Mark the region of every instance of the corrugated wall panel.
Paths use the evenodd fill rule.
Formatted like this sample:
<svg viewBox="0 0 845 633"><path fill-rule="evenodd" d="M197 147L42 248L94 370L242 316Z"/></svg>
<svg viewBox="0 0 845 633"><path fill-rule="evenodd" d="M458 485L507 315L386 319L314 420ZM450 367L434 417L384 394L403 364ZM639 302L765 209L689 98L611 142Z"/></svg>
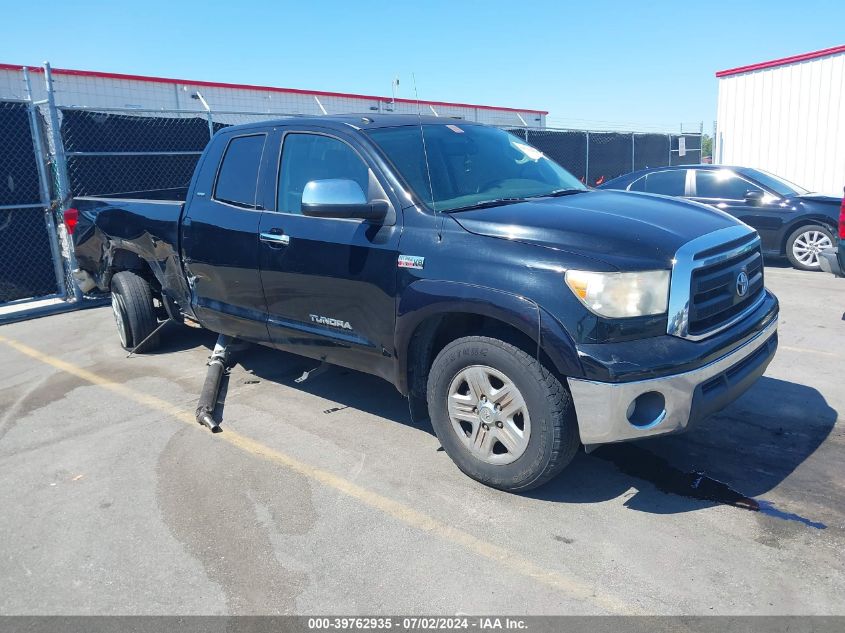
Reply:
<svg viewBox="0 0 845 633"><path fill-rule="evenodd" d="M716 142L716 158L721 163L761 168L781 176L811 190L840 195L845 184L845 54L838 54L812 60L721 77L719 83Z"/></svg>

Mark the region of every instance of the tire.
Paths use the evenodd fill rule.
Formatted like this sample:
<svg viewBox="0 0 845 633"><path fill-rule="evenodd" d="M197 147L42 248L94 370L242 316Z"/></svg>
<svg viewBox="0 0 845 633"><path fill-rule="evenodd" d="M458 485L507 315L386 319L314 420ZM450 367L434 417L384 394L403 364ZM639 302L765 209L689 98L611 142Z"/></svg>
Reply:
<svg viewBox="0 0 845 633"><path fill-rule="evenodd" d="M786 255L793 267L800 270L813 271L821 270L818 253L821 249L835 247L835 242L832 231L827 227L816 223L799 227L788 238L786 244Z"/></svg>
<svg viewBox="0 0 845 633"><path fill-rule="evenodd" d="M151 288L147 281L133 272L127 271L121 271L113 276L111 283L112 308L121 344L124 349L129 350L133 349L155 330L158 325ZM160 336L156 335L144 343L143 348L136 351L149 352L155 350L160 344Z"/></svg>
<svg viewBox="0 0 845 633"><path fill-rule="evenodd" d="M540 486L558 474L574 457L580 445L576 418L569 391L558 379L534 358L516 347L497 339L473 335L453 341L437 355L430 369L427 386L427 399L433 428L444 449L462 472L485 485L512 492L524 491ZM487 400L477 397L480 390Z"/></svg>

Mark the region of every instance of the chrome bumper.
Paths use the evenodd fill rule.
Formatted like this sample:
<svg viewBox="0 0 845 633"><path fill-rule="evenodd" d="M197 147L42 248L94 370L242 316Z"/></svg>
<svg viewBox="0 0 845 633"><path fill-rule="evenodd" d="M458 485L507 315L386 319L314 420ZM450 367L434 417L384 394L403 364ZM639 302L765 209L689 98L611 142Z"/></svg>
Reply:
<svg viewBox="0 0 845 633"><path fill-rule="evenodd" d="M819 261L820 267L824 272L831 273L838 277L843 277L845 274L840 265L838 255L838 248L830 248L822 251L819 255Z"/></svg>
<svg viewBox="0 0 845 633"><path fill-rule="evenodd" d="M683 373L652 379L622 383L606 383L572 378L568 380L578 420L581 442L586 445L607 443L635 439L685 430L692 420L703 418L721 408L741 395L764 370L773 356L776 343L777 317L764 330L732 352L702 367ZM710 404L702 401L706 398L711 398ZM720 383L719 375L725 376Z"/></svg>

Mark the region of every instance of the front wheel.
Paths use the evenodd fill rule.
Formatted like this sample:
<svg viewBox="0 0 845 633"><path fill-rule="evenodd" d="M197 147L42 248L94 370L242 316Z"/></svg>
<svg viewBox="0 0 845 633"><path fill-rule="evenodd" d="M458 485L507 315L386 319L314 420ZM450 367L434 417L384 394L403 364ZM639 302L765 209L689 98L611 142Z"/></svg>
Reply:
<svg viewBox="0 0 845 633"><path fill-rule="evenodd" d="M458 339L447 345L434 360L428 379L427 398L433 427L445 451L464 473L484 484L507 491L525 491L541 485L559 473L574 457L580 444L574 410L568 389L536 359L514 346L494 338L475 336Z"/></svg>
<svg viewBox="0 0 845 633"><path fill-rule="evenodd" d="M800 227L791 234L787 240L786 247L786 255L793 267L800 270L816 271L820 270L819 254L822 250L833 247L833 236L829 228L821 225L814 224Z"/></svg>

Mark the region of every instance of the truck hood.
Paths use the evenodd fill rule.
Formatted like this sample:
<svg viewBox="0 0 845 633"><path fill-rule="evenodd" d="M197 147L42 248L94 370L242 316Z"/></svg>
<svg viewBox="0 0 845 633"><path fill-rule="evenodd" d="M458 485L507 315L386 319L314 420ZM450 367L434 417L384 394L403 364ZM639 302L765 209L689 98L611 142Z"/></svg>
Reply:
<svg viewBox="0 0 845 633"><path fill-rule="evenodd" d="M609 190L589 190L584 192L556 198L541 198L495 207L453 213L452 217L466 230L479 235L518 241L598 259L617 269L628 270L671 267L671 261L680 246L697 237L720 229L739 224L737 220L722 212L694 202L657 195Z"/></svg>

